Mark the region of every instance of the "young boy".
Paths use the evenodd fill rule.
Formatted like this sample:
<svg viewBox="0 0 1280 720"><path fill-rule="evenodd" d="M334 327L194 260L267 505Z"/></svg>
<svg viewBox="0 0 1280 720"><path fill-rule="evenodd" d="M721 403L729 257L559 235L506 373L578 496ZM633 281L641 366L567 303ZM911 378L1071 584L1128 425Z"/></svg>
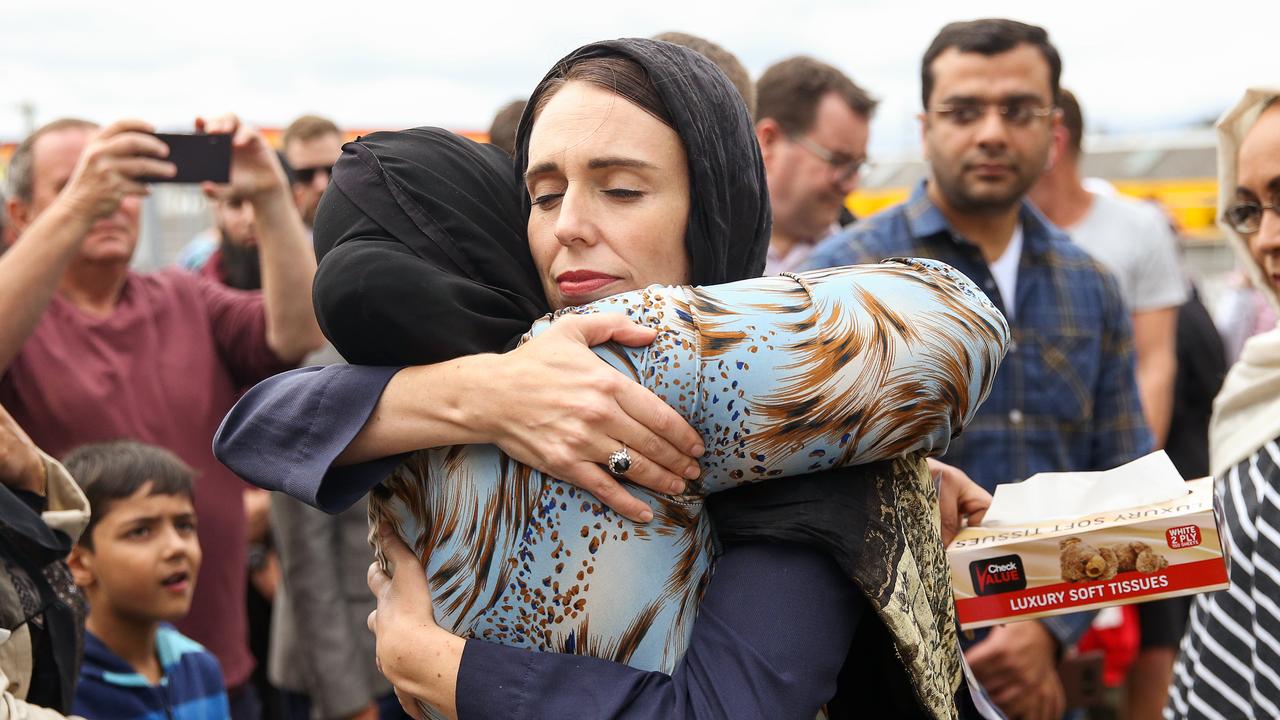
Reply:
<svg viewBox="0 0 1280 720"><path fill-rule="evenodd" d="M119 441L78 447L63 463L84 490L90 504L91 520L68 559L73 577L89 601L84 658L72 708L74 714L93 719L129 720L146 718L199 719L228 718L228 703L217 660L201 646L167 624L187 614L201 561L193 502L193 471L167 450L131 441Z"/></svg>

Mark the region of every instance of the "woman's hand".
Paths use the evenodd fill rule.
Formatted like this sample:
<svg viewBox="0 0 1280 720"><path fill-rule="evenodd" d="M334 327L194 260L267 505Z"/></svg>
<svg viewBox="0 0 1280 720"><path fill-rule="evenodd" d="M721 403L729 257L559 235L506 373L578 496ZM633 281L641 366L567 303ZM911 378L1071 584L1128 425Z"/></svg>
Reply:
<svg viewBox="0 0 1280 720"><path fill-rule="evenodd" d="M679 494L700 472L696 459L704 453L702 440L677 412L644 387L619 373L589 349L610 341L637 348L653 342L657 331L640 326L615 313L561 317L546 331L508 354L487 357L483 371L491 390L470 408L488 438L513 458L589 492L606 505L630 519L647 523L653 516L647 504L631 495L602 466L613 452L625 445L633 461L625 479L661 493Z"/></svg>
<svg viewBox="0 0 1280 720"><path fill-rule="evenodd" d="M376 658L379 669L393 685L404 709L417 720L422 717L416 704L420 700L448 718L456 718L456 683L465 641L439 627L434 619L428 582L418 559L400 537L381 524L378 529L378 543L393 575L383 572L378 563L371 564L367 577L368 584L377 599L377 609L369 615L367 624L376 637Z"/></svg>
<svg viewBox="0 0 1280 720"><path fill-rule="evenodd" d="M973 525L980 524L992 500L992 495L972 480L960 469L930 458L928 462L931 473L938 483L939 504L941 517L941 533L944 546L949 545L956 535L966 524Z"/></svg>

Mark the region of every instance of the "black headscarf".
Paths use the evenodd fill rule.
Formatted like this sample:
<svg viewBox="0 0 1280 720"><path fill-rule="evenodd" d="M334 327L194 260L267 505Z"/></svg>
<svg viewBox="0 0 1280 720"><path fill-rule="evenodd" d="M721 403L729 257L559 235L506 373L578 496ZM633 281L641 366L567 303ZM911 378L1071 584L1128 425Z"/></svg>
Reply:
<svg viewBox="0 0 1280 720"><path fill-rule="evenodd" d="M316 215L314 238L321 261L314 283L314 302L321 327L344 358L353 363L381 365L426 364L477 353L502 351L513 345L548 308L525 237L525 221L520 213L519 196L525 192L508 155L494 146L479 144L438 128L420 128L396 132L379 132L346 144Z"/></svg>
<svg viewBox="0 0 1280 720"><path fill-rule="evenodd" d="M374 134L345 145L317 215L314 240L322 260L315 281L314 297L320 326L342 355L353 363L392 365L430 363L468 354L507 350L548 307L529 252L525 231L530 205L523 183L533 111L532 102L521 120L514 163L500 150L433 128ZM694 284L717 284L762 274L770 230L770 209L762 161L750 117L736 89L718 68L696 52L677 45L643 38L587 44L557 63L547 77L557 76L578 60L619 56L640 64L655 85L684 144L690 175L691 205L685 237Z"/></svg>
<svg viewBox="0 0 1280 720"><path fill-rule="evenodd" d="M647 39L621 39L588 44L565 57L549 71L542 82L565 74L568 67L591 58L622 57L641 65L653 83L684 146L688 163L691 204L685 240L690 263L692 285L710 285L757 277L763 273L770 234L771 213L763 163L751 120L740 94L720 69L702 55L680 45ZM515 160L521 175L527 169L529 144L537 91L526 108L517 134ZM531 207L527 194L521 194L526 218Z"/></svg>

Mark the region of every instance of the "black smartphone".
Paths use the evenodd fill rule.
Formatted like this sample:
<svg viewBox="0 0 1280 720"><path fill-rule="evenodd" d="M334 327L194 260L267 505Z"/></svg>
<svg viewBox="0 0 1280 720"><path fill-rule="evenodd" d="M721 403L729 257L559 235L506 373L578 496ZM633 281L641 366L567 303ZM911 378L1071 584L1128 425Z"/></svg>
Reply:
<svg viewBox="0 0 1280 720"><path fill-rule="evenodd" d="M144 178L144 182L159 183L198 183L207 181L217 183L229 183L232 149L230 134L177 134L155 133L156 137L167 144L170 151L166 160L176 165L176 173L173 177L161 178Z"/></svg>

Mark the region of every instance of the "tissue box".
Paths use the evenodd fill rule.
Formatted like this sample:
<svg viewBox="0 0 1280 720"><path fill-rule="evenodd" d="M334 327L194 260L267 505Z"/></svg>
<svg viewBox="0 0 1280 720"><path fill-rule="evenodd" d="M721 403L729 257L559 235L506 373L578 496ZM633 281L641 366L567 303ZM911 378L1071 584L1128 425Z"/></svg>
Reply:
<svg viewBox="0 0 1280 720"><path fill-rule="evenodd" d="M1185 492L1172 499L1138 506L1095 512L1067 519L1045 520L996 527L972 526L961 531L947 550L959 621L964 630L1010 622L1228 588L1228 577L1213 505L1213 478L1206 478L1185 483Z"/></svg>

